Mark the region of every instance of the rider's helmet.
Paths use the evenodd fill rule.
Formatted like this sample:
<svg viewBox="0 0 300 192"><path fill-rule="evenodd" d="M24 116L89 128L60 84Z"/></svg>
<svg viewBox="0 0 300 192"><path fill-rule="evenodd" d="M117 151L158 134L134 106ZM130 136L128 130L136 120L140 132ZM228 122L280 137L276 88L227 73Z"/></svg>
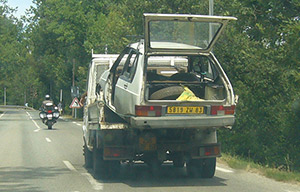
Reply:
<svg viewBox="0 0 300 192"><path fill-rule="evenodd" d="M45 100L50 100L50 95L46 94L48 95L45 95Z"/></svg>

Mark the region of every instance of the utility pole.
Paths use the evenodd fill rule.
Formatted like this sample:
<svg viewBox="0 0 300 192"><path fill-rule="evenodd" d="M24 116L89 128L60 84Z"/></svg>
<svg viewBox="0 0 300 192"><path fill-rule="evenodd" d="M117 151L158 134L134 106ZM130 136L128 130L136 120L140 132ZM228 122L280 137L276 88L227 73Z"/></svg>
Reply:
<svg viewBox="0 0 300 192"><path fill-rule="evenodd" d="M209 0L209 15L211 15L211 17L214 13L213 9L214 5L214 1L213 0ZM213 31L212 24L211 22L209 25L209 43L211 43L213 35Z"/></svg>
<svg viewBox="0 0 300 192"><path fill-rule="evenodd" d="M63 90L61 88L60 91L60 103L62 103Z"/></svg>
<svg viewBox="0 0 300 192"><path fill-rule="evenodd" d="M213 8L214 4L213 0L209 0L209 15L213 15L214 13L213 12Z"/></svg>
<svg viewBox="0 0 300 192"><path fill-rule="evenodd" d="M4 105L6 105L6 87L4 87Z"/></svg>
<svg viewBox="0 0 300 192"><path fill-rule="evenodd" d="M75 59L73 59L73 68L72 73L73 71L72 76L72 85L74 88L75 84Z"/></svg>
<svg viewBox="0 0 300 192"><path fill-rule="evenodd" d="M26 89L24 91L24 106L27 102L27 100Z"/></svg>
<svg viewBox="0 0 300 192"><path fill-rule="evenodd" d="M73 59L73 70L72 85L75 90L75 59ZM72 108L72 118L73 116L76 120L77 116L77 109L75 108L76 109Z"/></svg>

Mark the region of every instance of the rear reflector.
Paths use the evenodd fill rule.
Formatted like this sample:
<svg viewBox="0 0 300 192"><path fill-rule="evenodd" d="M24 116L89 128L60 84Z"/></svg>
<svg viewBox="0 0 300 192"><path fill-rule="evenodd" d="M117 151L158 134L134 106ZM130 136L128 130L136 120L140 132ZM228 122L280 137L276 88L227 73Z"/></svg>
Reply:
<svg viewBox="0 0 300 192"><path fill-rule="evenodd" d="M205 147L200 147L200 156L202 157L206 156L204 157L211 156L220 156L221 152L220 154L220 146L207 146Z"/></svg>
<svg viewBox="0 0 300 192"><path fill-rule="evenodd" d="M135 112L136 116L155 117L161 116L162 106L137 106L136 104L135 108Z"/></svg>
<svg viewBox="0 0 300 192"><path fill-rule="evenodd" d="M235 105L231 105L233 106L211 106L211 115L233 115L235 112Z"/></svg>
<svg viewBox="0 0 300 192"><path fill-rule="evenodd" d="M109 158L115 158L125 156L126 152L127 151L123 148L107 147L105 147L103 153L104 157Z"/></svg>

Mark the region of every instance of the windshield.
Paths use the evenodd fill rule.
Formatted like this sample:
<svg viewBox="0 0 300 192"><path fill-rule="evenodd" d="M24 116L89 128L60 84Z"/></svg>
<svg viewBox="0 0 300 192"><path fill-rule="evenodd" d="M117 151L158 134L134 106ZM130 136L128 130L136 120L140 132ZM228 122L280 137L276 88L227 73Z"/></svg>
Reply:
<svg viewBox="0 0 300 192"><path fill-rule="evenodd" d="M150 41L150 48L161 48L161 44L153 43L156 42L166 42L163 47L164 48L174 49L174 46L181 44L185 44L195 46L202 49L208 49L208 48L214 37L218 32L222 25L221 23L214 22L192 22L188 21L168 20L163 20L159 21L150 21L149 23L150 35L149 33ZM190 49L190 46L182 46L181 49ZM176 45L171 43L178 43Z"/></svg>

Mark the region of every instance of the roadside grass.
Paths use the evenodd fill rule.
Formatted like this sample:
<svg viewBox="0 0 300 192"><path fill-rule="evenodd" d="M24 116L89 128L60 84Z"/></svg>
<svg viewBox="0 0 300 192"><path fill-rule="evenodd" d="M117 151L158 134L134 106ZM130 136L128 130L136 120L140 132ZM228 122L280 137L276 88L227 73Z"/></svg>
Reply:
<svg viewBox="0 0 300 192"><path fill-rule="evenodd" d="M280 170L275 168L271 168L252 162L254 161L249 160L236 156L231 156L227 154L222 154L222 156L220 159L221 162L225 162L229 167L236 169L245 170L249 172L257 173L259 174L275 180L278 181L294 183L300 184L300 172L291 172Z"/></svg>

